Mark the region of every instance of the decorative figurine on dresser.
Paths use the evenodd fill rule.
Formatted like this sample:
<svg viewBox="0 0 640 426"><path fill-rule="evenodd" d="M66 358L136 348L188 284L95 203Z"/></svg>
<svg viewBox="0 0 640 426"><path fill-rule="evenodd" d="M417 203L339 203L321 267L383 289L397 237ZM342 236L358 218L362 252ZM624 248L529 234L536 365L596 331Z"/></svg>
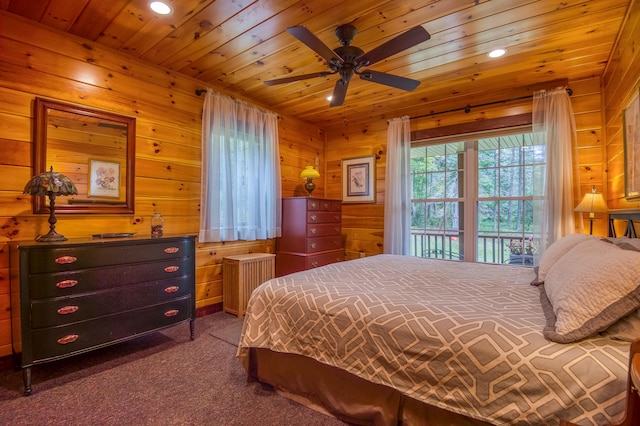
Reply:
<svg viewBox="0 0 640 426"><path fill-rule="evenodd" d="M281 237L276 239L276 277L345 260L341 231L341 201L337 200L313 198L309 197L293 197L291 198L283 198L282 215L282 228Z"/></svg>
<svg viewBox="0 0 640 426"><path fill-rule="evenodd" d="M46 243L23 241L11 243L11 289L13 353L17 368L23 368L24 394L31 395L31 366L68 357L120 342L184 322L190 321L190 338L194 339L195 303L195 236L185 236L149 238L114 234L98 234L98 238Z"/></svg>

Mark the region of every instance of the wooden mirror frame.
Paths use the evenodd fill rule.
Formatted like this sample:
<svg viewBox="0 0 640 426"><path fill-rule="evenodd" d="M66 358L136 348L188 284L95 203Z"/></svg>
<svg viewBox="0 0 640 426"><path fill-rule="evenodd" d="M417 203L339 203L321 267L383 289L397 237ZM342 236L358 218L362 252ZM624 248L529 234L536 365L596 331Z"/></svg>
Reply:
<svg viewBox="0 0 640 426"><path fill-rule="evenodd" d="M121 123L127 127L126 133L127 135L126 158L121 159L125 162L126 180L124 186L126 193L123 198L124 202L111 203L102 201L68 204L62 203L56 204L55 214L67 214L71 213L82 214L96 213L105 214L134 214L135 186L135 135L136 119L109 112L101 111L81 106L63 103L36 97L34 105L34 146L33 171L35 175L48 170L47 158L48 126L49 111L54 110L86 117ZM49 214L48 204L45 196L34 196L32 202L34 214Z"/></svg>

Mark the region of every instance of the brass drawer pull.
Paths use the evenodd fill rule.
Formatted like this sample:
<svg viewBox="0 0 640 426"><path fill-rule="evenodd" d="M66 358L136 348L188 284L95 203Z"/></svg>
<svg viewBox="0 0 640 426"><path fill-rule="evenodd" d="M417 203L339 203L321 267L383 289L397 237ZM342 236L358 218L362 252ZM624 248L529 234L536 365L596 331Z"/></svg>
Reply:
<svg viewBox="0 0 640 426"><path fill-rule="evenodd" d="M168 254L173 254L179 252L179 247L168 247L164 249L164 252Z"/></svg>
<svg viewBox="0 0 640 426"><path fill-rule="evenodd" d="M313 234L315 234L317 232L316 228L310 228L310 232Z"/></svg>
<svg viewBox="0 0 640 426"><path fill-rule="evenodd" d="M60 264L68 264L73 263L77 261L77 257L71 256L63 256L55 259L55 263Z"/></svg>
<svg viewBox="0 0 640 426"><path fill-rule="evenodd" d="M79 307L74 305L70 305L59 308L57 311L58 314L63 315L71 314L76 312L77 310L78 312Z"/></svg>
<svg viewBox="0 0 640 426"><path fill-rule="evenodd" d="M175 309L167 311L164 314L165 317L171 317L176 316L179 312L179 310Z"/></svg>
<svg viewBox="0 0 640 426"><path fill-rule="evenodd" d="M178 291L179 289L179 287L177 286L170 286L168 287L167 287L163 290L167 293L174 293Z"/></svg>
<svg viewBox="0 0 640 426"><path fill-rule="evenodd" d="M317 244L315 243L311 243L311 248L315 249L317 246Z"/></svg>
<svg viewBox="0 0 640 426"><path fill-rule="evenodd" d="M313 200L310 204L310 205L312 208L316 208L317 207L317 203L314 201Z"/></svg>
<svg viewBox="0 0 640 426"><path fill-rule="evenodd" d="M179 270L179 266L168 266L164 268L164 271L168 273L175 272Z"/></svg>
<svg viewBox="0 0 640 426"><path fill-rule="evenodd" d="M316 221L317 219L317 215L313 214L310 216L310 218L312 221Z"/></svg>
<svg viewBox="0 0 640 426"><path fill-rule="evenodd" d="M319 262L315 261L311 263L311 265L313 268L318 267L318 263Z"/></svg>
<svg viewBox="0 0 640 426"><path fill-rule="evenodd" d="M61 289L74 287L74 286L78 284L78 281L69 279L70 280L64 280L59 282L55 284L57 288L61 288Z"/></svg>
<svg viewBox="0 0 640 426"><path fill-rule="evenodd" d="M71 334L66 336L65 336L57 340L57 343L64 345L75 342L79 337L79 335L75 334Z"/></svg>

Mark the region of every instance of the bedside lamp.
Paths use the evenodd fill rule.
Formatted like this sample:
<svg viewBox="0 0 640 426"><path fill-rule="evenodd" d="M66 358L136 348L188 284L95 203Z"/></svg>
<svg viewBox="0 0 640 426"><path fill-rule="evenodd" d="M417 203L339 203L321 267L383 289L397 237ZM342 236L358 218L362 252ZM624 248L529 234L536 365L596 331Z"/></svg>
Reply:
<svg viewBox="0 0 640 426"><path fill-rule="evenodd" d="M321 177L319 173L313 166L309 165L301 172L300 177L302 179L306 179L304 186L307 191L310 197L312 192L316 186L313 182L313 178L314 179Z"/></svg>
<svg viewBox="0 0 640 426"><path fill-rule="evenodd" d="M590 193L585 194L582 200L579 205L573 210L577 212L589 213L590 229L590 235L592 234L593 226L593 221L595 218L595 213L608 213L608 208L606 202L603 197L602 193L596 193L596 189L594 185Z"/></svg>
<svg viewBox="0 0 640 426"><path fill-rule="evenodd" d="M49 207L50 213L48 221L50 225L50 230L48 234L36 236L36 241L44 242L64 241L68 239L55 231L55 225L57 221L55 214L55 198L59 195L73 195L78 194L76 186L69 178L62 174L54 172L52 165L50 171L41 173L31 178L25 187L23 193L38 196L47 195L49 199Z"/></svg>

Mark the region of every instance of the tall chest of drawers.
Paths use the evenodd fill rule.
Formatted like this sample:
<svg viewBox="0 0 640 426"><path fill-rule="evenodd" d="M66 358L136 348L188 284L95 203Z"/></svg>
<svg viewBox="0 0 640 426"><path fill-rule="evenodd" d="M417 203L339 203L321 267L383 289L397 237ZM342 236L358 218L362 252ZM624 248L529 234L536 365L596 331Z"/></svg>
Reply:
<svg viewBox="0 0 640 426"><path fill-rule="evenodd" d="M292 198L283 198L282 215L282 236L276 240L276 277L345 260L341 231L341 201L306 197L294 197Z"/></svg>
<svg viewBox="0 0 640 426"><path fill-rule="evenodd" d="M22 367L26 395L31 394L31 367L37 364L57 360L137 337L141 335L190 320L190 338L194 338L195 302L195 236L160 238L135 238L73 240L57 243L22 242L11 244L11 282L13 351L17 367Z"/></svg>

